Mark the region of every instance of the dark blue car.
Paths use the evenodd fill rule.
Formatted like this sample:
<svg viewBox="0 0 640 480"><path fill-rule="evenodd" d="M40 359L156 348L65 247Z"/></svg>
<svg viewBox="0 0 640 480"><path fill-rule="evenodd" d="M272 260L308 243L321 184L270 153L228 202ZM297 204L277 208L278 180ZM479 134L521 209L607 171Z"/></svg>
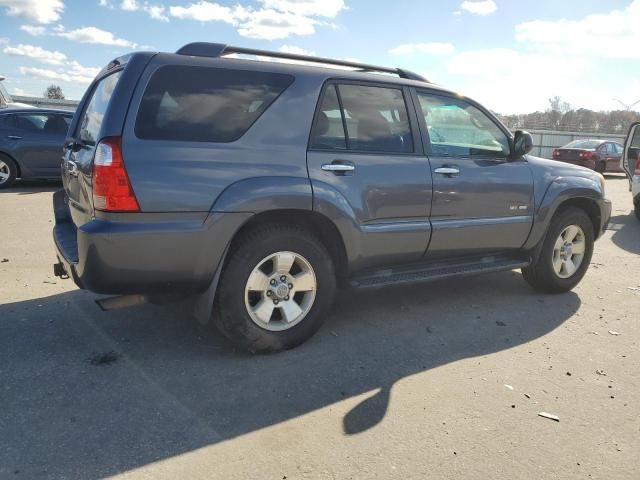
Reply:
<svg viewBox="0 0 640 480"><path fill-rule="evenodd" d="M0 109L0 188L9 188L17 178L26 179L60 179L60 167L64 140L74 112L48 109L28 108L8 108Z"/></svg>

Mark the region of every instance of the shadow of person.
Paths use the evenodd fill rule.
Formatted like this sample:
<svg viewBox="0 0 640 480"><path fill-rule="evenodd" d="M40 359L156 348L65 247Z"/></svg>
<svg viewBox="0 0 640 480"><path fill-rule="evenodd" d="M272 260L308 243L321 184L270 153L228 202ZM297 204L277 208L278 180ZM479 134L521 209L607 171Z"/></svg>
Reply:
<svg viewBox="0 0 640 480"><path fill-rule="evenodd" d="M640 222L635 216L633 212L626 215L618 215L611 218L608 229L613 231L612 240L615 245L622 249L634 254L640 254Z"/></svg>
<svg viewBox="0 0 640 480"><path fill-rule="evenodd" d="M103 313L93 304L94 295L79 291L0 305L0 351L6 352L0 374L0 381L11 388L3 390L3 413L0 417L0 478L18 469L27 478L42 476L73 479L107 477L275 425L357 396L367 397L335 425L345 435L357 435L381 424L390 410L390 393L397 381L461 359L487 355L530 342L557 328L580 307L580 299L574 292L549 297L531 291L516 271L374 291L342 293L324 327L314 338L294 350L266 356L253 356L236 350L213 331L202 332L195 322L186 321L190 311L178 304L167 307L147 306ZM432 392L423 400L434 401Z"/></svg>

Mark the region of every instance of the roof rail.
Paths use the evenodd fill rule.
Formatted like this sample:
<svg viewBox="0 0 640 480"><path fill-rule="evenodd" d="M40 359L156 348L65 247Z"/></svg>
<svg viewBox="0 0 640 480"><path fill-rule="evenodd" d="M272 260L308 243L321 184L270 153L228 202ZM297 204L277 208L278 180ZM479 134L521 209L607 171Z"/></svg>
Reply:
<svg viewBox="0 0 640 480"><path fill-rule="evenodd" d="M401 78L420 81L429 83L427 79L417 74L405 69L378 66L357 62L339 60L321 57L312 56L281 52L230 46L225 44L202 42L196 42L183 45L176 53L182 55L205 57L220 57L233 54L241 54L302 61L330 65L343 66L357 69L364 72L377 72L388 73L397 75Z"/></svg>

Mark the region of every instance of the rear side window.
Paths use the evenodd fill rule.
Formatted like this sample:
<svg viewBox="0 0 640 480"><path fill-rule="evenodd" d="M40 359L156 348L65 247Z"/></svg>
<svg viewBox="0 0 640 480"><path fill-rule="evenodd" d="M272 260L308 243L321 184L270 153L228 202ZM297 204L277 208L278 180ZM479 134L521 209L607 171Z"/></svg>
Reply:
<svg viewBox="0 0 640 480"><path fill-rule="evenodd" d="M101 79L94 89L93 93L84 110L78 125L78 136L80 141L87 145L95 145L99 138L100 130L103 122L104 116L121 73L121 70Z"/></svg>
<svg viewBox="0 0 640 480"><path fill-rule="evenodd" d="M347 149L355 151L387 153L413 153L413 141L406 107L402 90L395 88L343 84L328 86L313 126L310 147L318 149Z"/></svg>
<svg viewBox="0 0 640 480"><path fill-rule="evenodd" d="M67 133L68 125L63 115L57 114L16 114L14 120L14 127L21 132L35 134L64 135Z"/></svg>
<svg viewBox="0 0 640 480"><path fill-rule="evenodd" d="M233 142L242 136L279 95L293 82L293 76L264 72L212 68L206 67L166 66L158 69L151 78L144 93L135 123L135 133L138 138L145 139L205 142Z"/></svg>

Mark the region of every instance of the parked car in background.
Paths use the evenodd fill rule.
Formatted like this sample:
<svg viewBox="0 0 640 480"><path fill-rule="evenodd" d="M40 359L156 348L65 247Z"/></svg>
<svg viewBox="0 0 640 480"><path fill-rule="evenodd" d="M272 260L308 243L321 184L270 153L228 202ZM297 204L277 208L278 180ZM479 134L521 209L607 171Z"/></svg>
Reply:
<svg viewBox="0 0 640 480"><path fill-rule="evenodd" d="M619 166L623 150L623 146L617 142L595 139L587 139L585 140L575 140L564 146L553 151L553 159L589 168L600 173L609 172L623 173Z"/></svg>
<svg viewBox="0 0 640 480"><path fill-rule="evenodd" d="M26 179L60 179L60 167L64 140L74 112L45 109L27 108L6 108L0 110L0 188L9 188L17 178Z"/></svg>
<svg viewBox="0 0 640 480"><path fill-rule="evenodd" d="M640 123L633 123L625 140L624 152L620 162L620 168L624 170L628 177L630 182L630 190L631 190L635 216L640 220Z"/></svg>
<svg viewBox="0 0 640 480"><path fill-rule="evenodd" d="M5 88L2 82L6 78L0 74L0 109L9 108L26 108L30 109L35 107L22 103L15 102L12 97Z"/></svg>
<svg viewBox="0 0 640 480"><path fill-rule="evenodd" d="M105 310L150 301L163 303L180 295L194 295L197 317L214 323L233 342L255 353L294 348L318 331L337 291L382 287L519 268L525 280L537 290L555 294L573 289L587 272L595 242L607 225L611 211L602 175L585 168L530 156L532 137L525 131L510 132L492 113L480 104L403 69L197 42L172 53L139 52L117 58L100 72L82 99L65 142L62 190L53 194L56 276L73 279L80 288L118 296L98 301ZM305 65L230 58L231 53L300 60ZM327 63L351 69L329 68Z"/></svg>

